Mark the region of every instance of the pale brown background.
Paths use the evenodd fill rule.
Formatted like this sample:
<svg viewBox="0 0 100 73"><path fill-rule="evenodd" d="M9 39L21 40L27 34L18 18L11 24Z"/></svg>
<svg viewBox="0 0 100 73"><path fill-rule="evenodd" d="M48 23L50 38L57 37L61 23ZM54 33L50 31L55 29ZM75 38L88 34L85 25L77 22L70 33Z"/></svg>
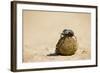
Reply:
<svg viewBox="0 0 100 73"><path fill-rule="evenodd" d="M23 61L25 62L42 61L59 60L66 60L85 59L89 59L90 57L91 41L91 14L87 13L74 13L56 12L40 11L30 11L24 10L23 13ZM59 56L54 57L50 56L51 57L46 56L47 54L54 53L56 44L59 38L60 38L60 34L64 28L65 30L66 28L71 29L73 30L77 38L79 47L78 50L75 55L70 57L66 58L62 56L57 57Z"/></svg>

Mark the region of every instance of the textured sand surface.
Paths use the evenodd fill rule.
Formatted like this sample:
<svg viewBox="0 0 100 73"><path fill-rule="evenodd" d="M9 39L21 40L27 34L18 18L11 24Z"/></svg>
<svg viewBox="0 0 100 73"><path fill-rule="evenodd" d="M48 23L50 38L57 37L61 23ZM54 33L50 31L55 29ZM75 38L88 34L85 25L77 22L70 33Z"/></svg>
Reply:
<svg viewBox="0 0 100 73"><path fill-rule="evenodd" d="M48 55L53 53L54 52L51 53L51 51L47 49L40 49L42 50L38 49L35 49L34 51L26 49L24 51L24 55L23 59L24 57L23 61L26 62L36 62L49 61L58 61L71 60L84 60L92 58L91 57L90 49L88 49L82 48L84 49L80 48L82 49L78 49L74 55L70 56L63 56L59 55L55 56L48 56ZM53 52L53 49L52 50ZM45 53L44 54L44 52L45 52Z"/></svg>
<svg viewBox="0 0 100 73"><path fill-rule="evenodd" d="M90 59L91 57L91 26L91 14L87 13L79 13L63 12L57 12L41 11L30 11L24 10L23 13L23 62L29 62L44 61L48 61L65 60L79 60ZM55 49L55 47L60 37L60 35L63 29L68 29L66 28L73 30L77 38L78 44L78 49L75 55L69 56L48 56L46 55L50 54L54 53Z"/></svg>

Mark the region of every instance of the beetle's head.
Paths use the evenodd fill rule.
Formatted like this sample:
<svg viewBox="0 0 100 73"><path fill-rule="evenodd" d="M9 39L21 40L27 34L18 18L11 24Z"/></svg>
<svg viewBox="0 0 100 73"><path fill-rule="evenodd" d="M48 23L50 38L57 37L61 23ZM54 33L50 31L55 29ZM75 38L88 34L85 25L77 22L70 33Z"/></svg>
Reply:
<svg viewBox="0 0 100 73"><path fill-rule="evenodd" d="M64 29L62 33L60 33L64 36L69 37L73 37L74 36L74 32L70 29Z"/></svg>

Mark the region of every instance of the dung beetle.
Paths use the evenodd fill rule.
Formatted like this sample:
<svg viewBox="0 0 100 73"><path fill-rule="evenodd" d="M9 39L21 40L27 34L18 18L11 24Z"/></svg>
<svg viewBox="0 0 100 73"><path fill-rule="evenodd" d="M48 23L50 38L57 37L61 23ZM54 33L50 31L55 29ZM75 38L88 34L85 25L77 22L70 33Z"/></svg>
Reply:
<svg viewBox="0 0 100 73"><path fill-rule="evenodd" d="M70 29L64 29L62 33L61 34L61 38L62 36L65 37L73 37L74 36L74 32Z"/></svg>

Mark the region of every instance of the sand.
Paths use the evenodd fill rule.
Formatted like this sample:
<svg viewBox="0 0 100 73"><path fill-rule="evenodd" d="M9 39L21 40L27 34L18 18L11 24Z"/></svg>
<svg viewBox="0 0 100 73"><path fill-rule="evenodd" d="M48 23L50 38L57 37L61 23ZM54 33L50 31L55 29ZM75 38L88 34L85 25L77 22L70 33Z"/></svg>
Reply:
<svg viewBox="0 0 100 73"><path fill-rule="evenodd" d="M53 61L62 61L69 60L84 60L91 59L91 27L91 14L89 13L84 13L64 12L60 12L44 11L32 11L24 10L23 13L23 62L36 62ZM77 38L78 45L78 49L74 55L70 56L49 56L47 55L51 54L55 52L55 47L59 39L61 34L64 29L69 29L73 30L75 35Z"/></svg>
<svg viewBox="0 0 100 73"><path fill-rule="evenodd" d="M48 54L52 54L54 53L49 50L48 52L48 49L40 49L42 50L38 49L32 50L25 49L24 52L23 62L40 62L53 61L63 61L76 60L86 60L91 58L91 56L90 49L89 49L82 48L78 49L74 55L70 56L64 56L58 55L52 56L54 55L50 55ZM52 50L53 50L53 49L52 48Z"/></svg>

